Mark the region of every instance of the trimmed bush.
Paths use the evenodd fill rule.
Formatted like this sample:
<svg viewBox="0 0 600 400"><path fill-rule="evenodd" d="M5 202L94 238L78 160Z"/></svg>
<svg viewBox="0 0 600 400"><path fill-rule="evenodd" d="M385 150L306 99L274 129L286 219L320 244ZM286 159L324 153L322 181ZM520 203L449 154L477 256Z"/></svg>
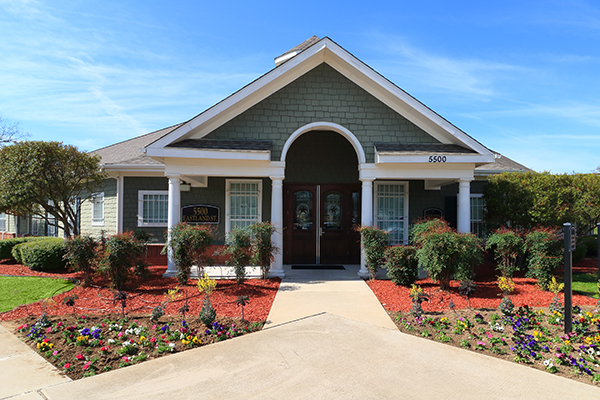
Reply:
<svg viewBox="0 0 600 400"><path fill-rule="evenodd" d="M542 290L547 290L554 273L563 261L563 243L559 238L559 230L550 228L537 228L527 234L525 238L525 245L527 252L527 261L528 270L526 276L534 278L538 280L538 285Z"/></svg>
<svg viewBox="0 0 600 400"><path fill-rule="evenodd" d="M201 275L203 265L213 263L207 253L208 248L212 245L212 236L209 227L202 225L189 225L185 223L180 223L172 228L170 238L162 252L164 253L169 250L172 250L173 259L177 269L177 280L182 285L186 285L191 273L191 268L195 263L199 268L199 275Z"/></svg>
<svg viewBox="0 0 600 400"><path fill-rule="evenodd" d="M227 245L223 253L229 255L230 257L227 261L227 265L233 265L236 277L236 281L239 285L244 282L246 276L245 271L245 267L251 262L251 248L252 242L250 232L247 228L235 228L227 235Z"/></svg>
<svg viewBox="0 0 600 400"><path fill-rule="evenodd" d="M65 254L64 259L71 270L79 271L83 271L84 277L83 285L85 286L91 282L96 266L97 252L98 242L93 237L86 235L81 235L70 239L65 242Z"/></svg>
<svg viewBox="0 0 600 400"><path fill-rule="evenodd" d="M451 229L445 221L438 220L436 221L427 221L417 225L413 228L413 232L419 232L413 237L418 246L417 255L419 262L425 269L433 280L438 281L442 290L449 289L450 280L454 279L463 281L474 278L474 266L483 261L483 250L480 239L472 234L461 234ZM418 226L427 223L426 227Z"/></svg>
<svg viewBox="0 0 600 400"><path fill-rule="evenodd" d="M585 245L587 249L586 256L587 257L594 257L598 255L598 247L597 236L593 235L589 235L591 236L585 236L578 239L578 246L581 245Z"/></svg>
<svg viewBox="0 0 600 400"><path fill-rule="evenodd" d="M389 242L388 233L375 227L367 226L363 226L358 229L361 235L361 243L366 259L366 266L369 271L369 279L374 279L385 258L385 252Z"/></svg>
<svg viewBox="0 0 600 400"><path fill-rule="evenodd" d="M499 228L487 238L486 249L493 249L494 253L494 258L498 264L497 268L503 277L512 277L515 271L519 269L517 263L518 257L524 253L524 241L520 235L515 231L505 228Z"/></svg>
<svg viewBox="0 0 600 400"><path fill-rule="evenodd" d="M269 276L269 271L275 255L279 250L272 242L272 234L276 231L276 227L271 222L259 222L249 226L248 228L252 235L252 261L253 265L258 265L261 269L261 278L266 280Z"/></svg>
<svg viewBox="0 0 600 400"><path fill-rule="evenodd" d="M576 249L572 252L572 262L575 263L580 263L585 259L588 249L588 247L583 243L577 245Z"/></svg>
<svg viewBox="0 0 600 400"><path fill-rule="evenodd" d="M65 268L65 261L63 258L65 254L65 247L64 240L60 238L46 238L42 240L34 240L19 244L13 247L13 256L18 262L34 270L41 271L48 271Z"/></svg>
<svg viewBox="0 0 600 400"><path fill-rule="evenodd" d="M17 238L6 239L0 240L0 260L5 259L10 259L14 258L12 252L13 247L19 244L27 242L36 240L47 239L47 237L21 237Z"/></svg>
<svg viewBox="0 0 600 400"><path fill-rule="evenodd" d="M387 275L393 283L399 286L409 286L416 281L418 274L418 259L416 255L417 248L413 246L394 246L388 248L385 253L386 262L384 266L387 268Z"/></svg>
<svg viewBox="0 0 600 400"><path fill-rule="evenodd" d="M131 232L115 235L107 239L99 270L109 278L112 287L117 290L122 290L138 264L141 256L144 250L144 244L136 240Z"/></svg>

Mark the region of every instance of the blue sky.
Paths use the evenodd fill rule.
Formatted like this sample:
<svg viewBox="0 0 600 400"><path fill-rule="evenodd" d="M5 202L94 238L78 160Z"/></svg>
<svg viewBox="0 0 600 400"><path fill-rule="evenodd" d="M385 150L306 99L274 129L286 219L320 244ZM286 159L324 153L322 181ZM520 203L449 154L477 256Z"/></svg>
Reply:
<svg viewBox="0 0 600 400"><path fill-rule="evenodd" d="M273 59L311 36L327 36L483 144L535 170L556 172L589 172L600 165L600 4L584 1L506 1L502 2L450 1L304 1L299 3L282 1L112 1L92 2L86 1L0 0L0 115L9 122L17 122L35 140L58 140L89 151L187 120L273 68Z"/></svg>

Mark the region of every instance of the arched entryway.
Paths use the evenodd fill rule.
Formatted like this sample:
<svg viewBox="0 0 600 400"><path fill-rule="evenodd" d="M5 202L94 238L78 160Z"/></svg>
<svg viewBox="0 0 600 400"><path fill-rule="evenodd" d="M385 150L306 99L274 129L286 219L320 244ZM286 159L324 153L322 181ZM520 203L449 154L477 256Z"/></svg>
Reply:
<svg viewBox="0 0 600 400"><path fill-rule="evenodd" d="M285 178L283 182L284 195L283 238L283 264L360 264L360 235L353 229L360 224L361 212L360 196L361 190L358 168L358 157L353 143L339 133L331 130L311 130L296 137L285 153Z"/></svg>

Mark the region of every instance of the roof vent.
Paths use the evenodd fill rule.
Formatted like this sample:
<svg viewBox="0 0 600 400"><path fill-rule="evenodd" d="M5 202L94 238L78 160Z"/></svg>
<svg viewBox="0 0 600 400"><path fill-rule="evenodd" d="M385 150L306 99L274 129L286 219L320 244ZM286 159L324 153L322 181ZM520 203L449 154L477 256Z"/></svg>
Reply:
<svg viewBox="0 0 600 400"><path fill-rule="evenodd" d="M282 64L295 56L311 46L321 40L321 39L316 36L312 36L312 37L293 48L279 56L275 58L275 63L276 67Z"/></svg>

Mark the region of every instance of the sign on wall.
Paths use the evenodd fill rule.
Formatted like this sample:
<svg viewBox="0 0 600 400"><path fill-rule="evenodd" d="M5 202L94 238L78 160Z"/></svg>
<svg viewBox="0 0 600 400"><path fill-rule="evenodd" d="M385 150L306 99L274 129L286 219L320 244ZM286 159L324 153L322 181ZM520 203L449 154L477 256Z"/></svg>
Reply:
<svg viewBox="0 0 600 400"><path fill-rule="evenodd" d="M181 212L181 221L192 224L218 224L219 222L220 208L216 206L206 205L192 205L182 207Z"/></svg>

